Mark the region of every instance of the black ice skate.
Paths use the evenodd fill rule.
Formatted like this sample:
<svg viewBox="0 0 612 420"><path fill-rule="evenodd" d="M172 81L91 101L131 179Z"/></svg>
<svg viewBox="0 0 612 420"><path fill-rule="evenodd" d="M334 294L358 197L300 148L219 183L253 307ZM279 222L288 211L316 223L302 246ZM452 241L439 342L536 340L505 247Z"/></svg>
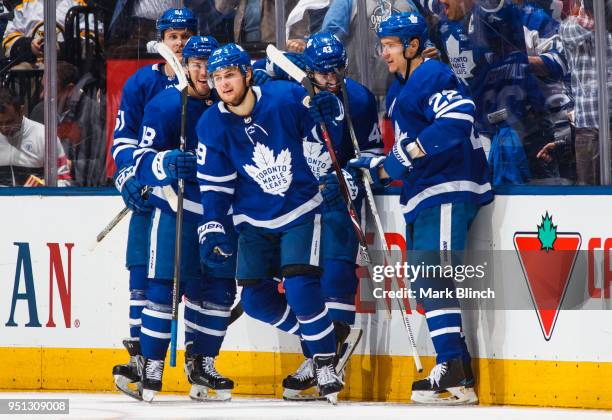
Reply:
<svg viewBox="0 0 612 420"><path fill-rule="evenodd" d="M314 367L312 359L309 358L304 360L296 372L286 377L282 383L284 389L283 394L283 399L295 401L309 401L323 399L316 393L306 393L305 391L309 390L317 385L317 384L314 372Z"/></svg>
<svg viewBox="0 0 612 420"><path fill-rule="evenodd" d="M140 355L140 343L138 339L132 339L123 339L123 344L127 350L130 356L130 361L126 364L122 364L114 366L112 372L117 389L129 396L138 400L142 400L142 391L137 366L137 359Z"/></svg>
<svg viewBox="0 0 612 420"><path fill-rule="evenodd" d="M164 360L154 360L141 358L142 362L138 363L138 366L142 384L142 399L147 402L151 402L155 396L162 388L162 380L164 365Z"/></svg>
<svg viewBox="0 0 612 420"><path fill-rule="evenodd" d="M231 399L231 390L235 387L232 380L221 375L216 369L214 365L215 358L199 355L195 357L193 364L193 370L188 378L192 386L190 393L190 398L195 400L206 401L212 400L215 401L227 401ZM215 391L215 396L209 395L209 390Z"/></svg>
<svg viewBox="0 0 612 420"><path fill-rule="evenodd" d="M314 355L314 364L317 382L320 396L324 397L332 404L337 404L339 392L343 389L344 384L335 369L335 355L326 356Z"/></svg>
<svg viewBox="0 0 612 420"><path fill-rule="evenodd" d="M412 386L412 393L411 400L416 403L450 405L458 405L475 404L479 402L474 389L475 382L470 364L464 362L462 359L458 358L436 365L432 370L427 378L414 382Z"/></svg>

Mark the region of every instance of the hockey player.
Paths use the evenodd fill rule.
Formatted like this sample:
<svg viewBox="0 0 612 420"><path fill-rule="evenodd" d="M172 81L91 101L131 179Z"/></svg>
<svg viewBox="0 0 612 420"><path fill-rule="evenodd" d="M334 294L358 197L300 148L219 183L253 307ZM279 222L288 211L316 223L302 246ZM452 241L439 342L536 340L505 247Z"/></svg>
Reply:
<svg viewBox="0 0 612 420"><path fill-rule="evenodd" d="M332 402L337 401L337 395L344 385L335 370L336 349L333 325L321 293L320 278L321 193L303 153L302 138L309 136L315 121L330 121L339 115L339 103L332 94L321 92L310 101L304 89L292 83L281 81L269 82L262 86L251 87L252 69L249 56L242 48L234 44L228 44L213 52L208 63L208 72L222 102L205 113L198 124L198 175L204 208L204 218L199 229L201 258L208 265L222 264L238 251L237 279L242 288L241 301L246 314L289 332L299 332L313 357L320 394ZM233 212L233 220L239 233L238 250L231 243L225 218L231 205ZM276 284L266 279L274 276L283 277L286 301L276 292ZM290 318L294 324L288 331Z"/></svg>
<svg viewBox="0 0 612 420"><path fill-rule="evenodd" d="M332 168L330 155L319 132L313 136L314 141L304 142L304 153L314 175L318 178L323 199L322 214L323 275L321 279L321 285L327 308L335 326L339 343L344 343L355 320L355 297L358 281L356 274L356 262L358 250L358 241L334 172ZM309 38L302 56L308 75L315 87L315 91L328 91L343 101L339 77L343 77L347 66L347 56L343 44L332 33L319 33ZM364 86L349 78L345 78L348 99L357 138L363 156L376 157L383 153L382 139L378 125L377 105L373 94ZM303 399L301 392L316 385L312 360L307 348L303 346L306 359L297 371L283 380L284 399ZM345 118L331 122L328 128L340 166L345 167L348 161L356 155ZM344 174L352 194L352 200L364 195L359 193L363 188L358 172L348 167ZM346 343L345 348L339 350L339 358L345 350L352 352L358 341Z"/></svg>
<svg viewBox="0 0 612 420"><path fill-rule="evenodd" d="M195 132L196 123L205 110L214 105L206 73L206 63L211 51L219 46L215 38L194 36L187 42L182 55L189 81L186 120L186 152L178 149L181 127L181 93L175 88L165 89L146 105L141 127L139 148L134 152L136 179L143 184L153 186L150 201L156 208L152 215L149 243L148 285L146 291L147 304L142 314L141 343L143 361L141 375L144 401L151 401L156 393L161 390L164 361L170 337L170 324L172 304L172 283L174 264L176 217L161 186L170 185L176 190L178 179L185 179L184 216L182 228L181 282L185 285L186 307L197 310L185 312L185 324L194 330L193 357L193 370L187 372L189 381L196 385L190 394L192 398L205 399L208 388L216 390L220 399L229 399L233 381L223 377L215 370L214 359L218 354L227 328L230 312L235 296L235 262L231 263L220 269L200 268L197 225L203 215L196 175L196 156L197 138ZM228 224L229 237L237 240Z"/></svg>
<svg viewBox="0 0 612 420"><path fill-rule="evenodd" d="M422 16L416 13L403 13L388 17L381 23L378 33L381 41L382 57L396 77L395 86L389 89L391 105L387 111L394 123L396 143L386 158L363 158L352 160L350 166L372 168L372 175L383 180L389 177L403 180L403 185L400 199L406 223L407 259L412 264L442 265L457 264L458 252L465 249L468 230L480 206L492 201L491 187L488 181L486 159L474 125L474 103L462 91L461 85L449 67L436 60L423 60L420 54L427 37L427 27ZM422 403L464 404L477 402L468 350L465 343L458 299L449 297L437 299L429 298L418 299L425 309L428 328L437 354L437 364L427 378L414 382L412 388L412 401ZM418 298L423 287L438 290L454 289L453 281L448 278L420 278L413 283Z"/></svg>
<svg viewBox="0 0 612 420"><path fill-rule="evenodd" d="M138 143L138 135L145 106L156 94L176 84L177 80L170 66L159 63L141 68L127 80L122 93L122 99L117 117L112 148L112 155L116 165L115 184L122 196L125 203L132 211L129 228L126 257L126 265L130 273L129 287L130 293L130 338L123 341L131 357L129 364L114 366L113 371L116 387L132 396L138 396L127 384L138 381L138 375L135 368L135 357L140 354L139 342L141 319L141 313L146 302L145 291L147 284L146 268L147 264L147 239L152 207L143 196L143 185L134 176L133 153ZM185 42L197 31L197 21L189 9L169 9L157 20L158 37L180 58Z"/></svg>

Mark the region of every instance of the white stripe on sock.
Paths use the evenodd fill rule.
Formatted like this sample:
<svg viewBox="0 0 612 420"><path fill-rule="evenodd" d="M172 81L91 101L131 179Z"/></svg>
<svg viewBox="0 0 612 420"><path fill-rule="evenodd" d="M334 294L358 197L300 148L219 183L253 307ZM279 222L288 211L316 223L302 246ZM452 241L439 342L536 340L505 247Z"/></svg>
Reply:
<svg viewBox="0 0 612 420"><path fill-rule="evenodd" d="M441 328L430 332L430 337L433 338L440 335L452 333L460 333L462 328L458 327L444 327L446 328Z"/></svg>
<svg viewBox="0 0 612 420"><path fill-rule="evenodd" d="M141 331L140 329L141 334L144 334L149 336L152 337L160 339L170 339L172 334L168 333L162 333L154 331L151 330L144 327L141 327Z"/></svg>
<svg viewBox="0 0 612 420"><path fill-rule="evenodd" d="M324 337L335 330L333 324L330 324L328 328L325 329L325 330L318 334L312 335L308 335L302 334L302 338L307 341L316 341Z"/></svg>

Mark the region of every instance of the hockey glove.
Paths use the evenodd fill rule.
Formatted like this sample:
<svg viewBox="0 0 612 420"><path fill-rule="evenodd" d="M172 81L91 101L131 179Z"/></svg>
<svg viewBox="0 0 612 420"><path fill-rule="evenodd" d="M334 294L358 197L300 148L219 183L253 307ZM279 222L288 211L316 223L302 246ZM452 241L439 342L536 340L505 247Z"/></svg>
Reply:
<svg viewBox="0 0 612 420"><path fill-rule="evenodd" d="M255 69L253 72L253 84L256 86L260 86L264 84L269 80L272 79L264 69Z"/></svg>
<svg viewBox="0 0 612 420"><path fill-rule="evenodd" d="M340 103L337 97L332 92L322 91L313 96L310 103L309 112L312 119L317 123L330 123L336 118L340 116L341 112Z"/></svg>
<svg viewBox="0 0 612 420"><path fill-rule="evenodd" d="M321 193L324 200L322 206L322 210L325 212L335 211L345 209L347 205L340 189L340 184L335 172L331 172L319 178L319 183L322 188ZM359 189L355 179L349 171L343 169L342 171L350 193L351 200L355 200L359 193Z"/></svg>
<svg viewBox="0 0 612 420"><path fill-rule="evenodd" d="M348 162L347 166L351 168L362 169L367 169L369 172L373 182L373 184L385 186L389 184L391 180L390 178L381 179L379 173L380 169L385 161L387 156L367 157L362 156L362 157L352 159Z"/></svg>
<svg viewBox="0 0 612 420"><path fill-rule="evenodd" d="M124 202L127 207L135 213L145 213L151 211L153 207L147 200L144 193L142 184L136 180L133 166L129 166L123 168L116 173L114 178L116 188L121 194Z"/></svg>
<svg viewBox="0 0 612 420"><path fill-rule="evenodd" d="M162 165L165 178L168 178L172 180L179 179L184 179L195 178L197 169L196 166L196 156L190 152L183 152L177 149L175 149L170 151L162 153Z"/></svg>
<svg viewBox="0 0 612 420"><path fill-rule="evenodd" d="M200 247L200 258L203 264L211 268L221 267L229 263L229 258L233 255L234 251L233 247L225 230L221 223L214 221L210 221L203 224L198 227L198 232Z"/></svg>

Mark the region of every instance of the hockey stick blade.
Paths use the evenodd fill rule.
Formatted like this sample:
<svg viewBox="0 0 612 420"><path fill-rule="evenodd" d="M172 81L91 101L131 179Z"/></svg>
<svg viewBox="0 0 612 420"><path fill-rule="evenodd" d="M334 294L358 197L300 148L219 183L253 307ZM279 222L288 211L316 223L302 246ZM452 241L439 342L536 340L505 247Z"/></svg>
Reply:
<svg viewBox="0 0 612 420"><path fill-rule="evenodd" d="M310 83L305 72L292 62L284 55L282 51L278 50L273 44L269 44L266 49L266 53L271 62L276 65L284 71L291 77L301 84Z"/></svg>
<svg viewBox="0 0 612 420"><path fill-rule="evenodd" d="M188 84L187 79L184 72L183 67L175 55L170 48L161 42L157 42L154 47L158 54L159 54L165 59L167 63L172 69L177 77L179 82L175 87L180 91L187 88Z"/></svg>

